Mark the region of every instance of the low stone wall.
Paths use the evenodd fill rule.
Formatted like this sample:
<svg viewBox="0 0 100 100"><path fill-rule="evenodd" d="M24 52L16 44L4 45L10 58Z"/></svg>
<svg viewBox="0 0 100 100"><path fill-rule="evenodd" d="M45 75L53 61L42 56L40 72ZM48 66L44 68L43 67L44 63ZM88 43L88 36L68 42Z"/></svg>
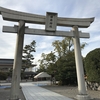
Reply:
<svg viewBox="0 0 100 100"><path fill-rule="evenodd" d="M99 83L91 82L87 81L86 84L87 82L87 89L96 90L94 91L100 90L100 84Z"/></svg>

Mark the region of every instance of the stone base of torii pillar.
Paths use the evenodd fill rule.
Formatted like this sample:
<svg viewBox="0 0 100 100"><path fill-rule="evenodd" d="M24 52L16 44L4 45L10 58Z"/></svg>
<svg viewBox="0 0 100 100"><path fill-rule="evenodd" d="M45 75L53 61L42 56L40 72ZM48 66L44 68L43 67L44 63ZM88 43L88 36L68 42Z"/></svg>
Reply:
<svg viewBox="0 0 100 100"><path fill-rule="evenodd" d="M76 99L81 100L90 100L92 98L90 96L86 94L87 95L77 95Z"/></svg>

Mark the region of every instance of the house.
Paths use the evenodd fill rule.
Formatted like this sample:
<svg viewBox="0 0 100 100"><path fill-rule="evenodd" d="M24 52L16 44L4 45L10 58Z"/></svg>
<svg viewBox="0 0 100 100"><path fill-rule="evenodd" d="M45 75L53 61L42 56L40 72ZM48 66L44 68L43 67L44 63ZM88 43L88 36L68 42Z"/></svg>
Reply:
<svg viewBox="0 0 100 100"><path fill-rule="evenodd" d="M34 77L35 80L41 81L46 80L50 80L51 79L51 75L50 75L45 72L41 72L35 76Z"/></svg>
<svg viewBox="0 0 100 100"><path fill-rule="evenodd" d="M8 72L10 68L13 68L13 65L14 59L0 59L0 71L4 71ZM37 65L35 64L31 65L33 66L28 68L25 70L29 72L32 71L32 68L33 67Z"/></svg>
<svg viewBox="0 0 100 100"><path fill-rule="evenodd" d="M10 68L13 68L13 63L14 59L0 59L0 71L7 72L8 72Z"/></svg>
<svg viewBox="0 0 100 100"><path fill-rule="evenodd" d="M13 66L14 59L0 59L0 72L9 72L10 69L14 67ZM36 66L36 64L33 64L31 68L27 68L27 69L23 74L25 77L26 79L28 76L28 80L30 77L34 77L35 75L36 74L32 71L32 67Z"/></svg>

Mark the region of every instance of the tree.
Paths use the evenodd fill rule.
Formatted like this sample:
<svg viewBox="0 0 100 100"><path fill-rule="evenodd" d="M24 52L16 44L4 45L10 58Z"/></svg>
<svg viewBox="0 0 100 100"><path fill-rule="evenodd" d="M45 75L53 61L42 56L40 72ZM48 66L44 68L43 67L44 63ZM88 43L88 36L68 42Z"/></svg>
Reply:
<svg viewBox="0 0 100 100"><path fill-rule="evenodd" d="M87 80L91 82L100 82L100 48L96 48L98 49L95 49L91 51L87 54L84 62L85 66L86 76L87 74Z"/></svg>
<svg viewBox="0 0 100 100"><path fill-rule="evenodd" d="M71 37L65 37L65 39L64 37L62 41L57 40L52 43L53 48L54 46L54 51L58 54L58 58L59 57L63 56L67 54L67 52L72 51L74 51L74 47L73 38ZM81 43L80 47L82 48L80 49L84 49L84 47L88 44L84 42L85 43Z"/></svg>
<svg viewBox="0 0 100 100"><path fill-rule="evenodd" d="M43 59L39 60L40 64L40 67L39 72L43 71L47 71L46 70L48 67L49 66L53 63L55 62L56 58L56 57L52 51L51 53L47 54L42 53L41 58Z"/></svg>
<svg viewBox="0 0 100 100"><path fill-rule="evenodd" d="M74 52L73 51L69 51L67 54L59 58L58 59L56 62L56 72L57 70L56 78L63 84L61 85L70 84L76 84L76 80L77 82L76 77L76 72L75 61Z"/></svg>
<svg viewBox="0 0 100 100"><path fill-rule="evenodd" d="M73 45L73 39L70 37L66 37L61 41L57 40L52 43L53 47L54 47L54 51L57 52L59 58L60 57L64 55L69 51L71 51L71 49Z"/></svg>
<svg viewBox="0 0 100 100"><path fill-rule="evenodd" d="M8 76L8 74L7 76L8 72L1 72L0 70L0 80L6 80Z"/></svg>
<svg viewBox="0 0 100 100"><path fill-rule="evenodd" d="M36 45L35 47L36 43L34 40L28 45L25 45L25 47L23 49L22 64L23 65L22 68L24 72L26 70L24 69L34 66L32 65L34 58L34 57L32 53L35 52L36 52L35 49Z"/></svg>
<svg viewBox="0 0 100 100"><path fill-rule="evenodd" d="M76 84L76 69L75 64L74 49L73 38L69 37L64 37L66 38L62 38L64 39L60 41L61 40L57 40L52 43L53 47L54 47L54 51L52 51L52 53L44 55L45 55L44 59L40 60L41 61L40 66L42 65L43 66L47 66L44 68L46 68L45 70L50 74L54 76L57 79L55 80L61 81L62 85L69 84ZM85 43L81 44L81 47L83 48L85 47ZM43 63L44 62L46 63Z"/></svg>

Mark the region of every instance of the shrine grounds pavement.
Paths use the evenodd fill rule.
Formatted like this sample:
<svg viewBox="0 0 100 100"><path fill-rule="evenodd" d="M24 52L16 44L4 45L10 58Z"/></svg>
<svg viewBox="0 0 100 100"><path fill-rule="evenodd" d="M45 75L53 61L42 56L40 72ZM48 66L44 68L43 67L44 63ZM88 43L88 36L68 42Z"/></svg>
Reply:
<svg viewBox="0 0 100 100"><path fill-rule="evenodd" d="M58 86L54 85L56 86L41 86L44 88L57 93L65 96L71 98L75 98L78 93L78 89L77 91L78 87L76 86ZM100 90L98 91L91 90L87 90L88 95L93 99L98 100L100 100Z"/></svg>
<svg viewBox="0 0 100 100"><path fill-rule="evenodd" d="M45 86L41 86L41 87L49 90L57 93L65 96L71 98L75 98L78 93L77 86L58 86L54 85L56 86L52 85L48 86L50 85L47 86L46 84ZM10 97L10 88L0 88L0 100L8 100ZM87 92L90 96L91 97L95 100L100 100L100 91L98 91L88 90ZM25 100L25 98L21 89L20 90L20 94L19 92L20 96L19 94L20 100Z"/></svg>
<svg viewBox="0 0 100 100"><path fill-rule="evenodd" d="M10 98L10 88L5 88L7 89L0 89L0 100L9 100ZM19 94L20 100L25 100L25 98L21 89L20 90L20 94L19 92L20 96Z"/></svg>

